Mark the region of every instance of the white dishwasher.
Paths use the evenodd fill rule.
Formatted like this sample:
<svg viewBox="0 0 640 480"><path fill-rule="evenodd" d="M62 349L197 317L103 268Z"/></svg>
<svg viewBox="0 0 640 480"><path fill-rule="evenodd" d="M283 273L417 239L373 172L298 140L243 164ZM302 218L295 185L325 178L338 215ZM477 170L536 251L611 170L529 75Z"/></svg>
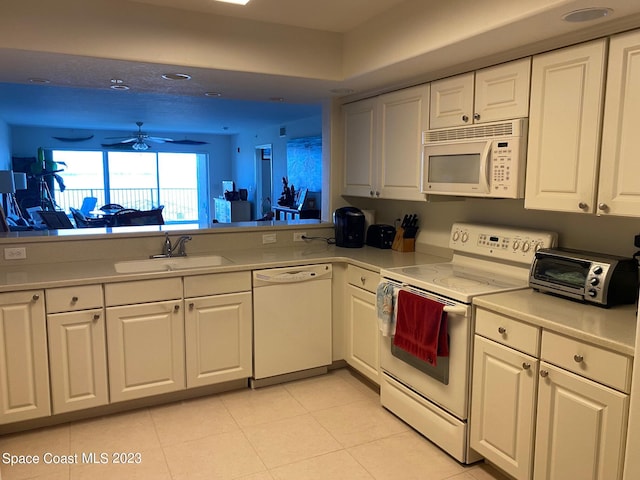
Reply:
<svg viewBox="0 0 640 480"><path fill-rule="evenodd" d="M257 387L323 373L332 362L332 326L331 290L332 268L331 263L296 267L290 267L253 271L254 364L252 386Z"/></svg>

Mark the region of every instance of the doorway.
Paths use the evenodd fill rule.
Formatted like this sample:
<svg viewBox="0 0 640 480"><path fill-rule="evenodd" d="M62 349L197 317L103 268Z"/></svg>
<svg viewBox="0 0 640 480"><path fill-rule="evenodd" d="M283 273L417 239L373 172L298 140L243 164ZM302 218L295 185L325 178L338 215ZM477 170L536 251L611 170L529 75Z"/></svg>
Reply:
<svg viewBox="0 0 640 480"><path fill-rule="evenodd" d="M272 144L263 144L255 147L256 195L256 219L264 218L272 212L273 187L272 174Z"/></svg>

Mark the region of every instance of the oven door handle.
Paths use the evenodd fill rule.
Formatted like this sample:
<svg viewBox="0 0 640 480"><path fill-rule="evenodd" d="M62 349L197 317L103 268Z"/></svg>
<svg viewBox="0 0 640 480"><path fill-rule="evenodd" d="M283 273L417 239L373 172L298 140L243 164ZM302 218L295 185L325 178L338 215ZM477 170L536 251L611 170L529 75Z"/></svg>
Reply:
<svg viewBox="0 0 640 480"><path fill-rule="evenodd" d="M448 305L443 307L443 312L459 315L466 316L467 312L467 307L465 306L452 306Z"/></svg>

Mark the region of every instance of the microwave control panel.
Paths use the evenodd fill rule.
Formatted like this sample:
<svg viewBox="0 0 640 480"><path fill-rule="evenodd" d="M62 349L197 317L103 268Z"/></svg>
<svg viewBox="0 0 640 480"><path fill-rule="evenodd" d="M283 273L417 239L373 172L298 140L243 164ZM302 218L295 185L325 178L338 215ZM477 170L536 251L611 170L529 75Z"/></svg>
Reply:
<svg viewBox="0 0 640 480"><path fill-rule="evenodd" d="M519 137L513 137L514 138L496 140L492 141L491 149L490 170L489 178L491 194L502 194L506 196L511 192L516 192L520 190L521 176L519 169L517 158L522 158L524 152L520 152L521 144Z"/></svg>
<svg viewBox="0 0 640 480"><path fill-rule="evenodd" d="M452 227L448 246L455 251L495 258L521 263L530 264L537 250L541 248L551 248L557 245L557 233L553 232L514 228L510 227L472 224L468 223L454 223Z"/></svg>

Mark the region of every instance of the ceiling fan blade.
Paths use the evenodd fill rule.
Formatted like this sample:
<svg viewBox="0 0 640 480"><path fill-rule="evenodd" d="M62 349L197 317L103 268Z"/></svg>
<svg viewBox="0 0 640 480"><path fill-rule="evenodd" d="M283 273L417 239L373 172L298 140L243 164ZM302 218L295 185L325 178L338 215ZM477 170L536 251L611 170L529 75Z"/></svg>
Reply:
<svg viewBox="0 0 640 480"><path fill-rule="evenodd" d="M192 140L187 139L181 140L164 139L168 143L170 143L182 145L201 145L208 144L208 142Z"/></svg>
<svg viewBox="0 0 640 480"><path fill-rule="evenodd" d="M117 147L124 148L131 147L135 142L135 140L129 140L131 141L126 141L113 143L107 144L101 144L101 146L106 147Z"/></svg>
<svg viewBox="0 0 640 480"><path fill-rule="evenodd" d="M119 137L105 137L105 140L118 140L121 142L132 142L137 140L137 137L131 137L121 136Z"/></svg>
<svg viewBox="0 0 640 480"><path fill-rule="evenodd" d="M169 138L158 137L148 136L146 138L145 136L145 141L149 141L157 143L163 143L170 142L173 140Z"/></svg>

